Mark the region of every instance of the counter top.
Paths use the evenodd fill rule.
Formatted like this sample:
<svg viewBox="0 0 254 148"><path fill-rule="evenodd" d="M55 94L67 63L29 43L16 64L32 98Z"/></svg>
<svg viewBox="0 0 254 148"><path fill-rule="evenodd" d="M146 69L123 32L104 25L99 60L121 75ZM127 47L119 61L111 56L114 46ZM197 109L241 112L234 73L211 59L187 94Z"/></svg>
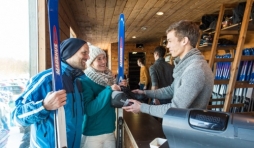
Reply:
<svg viewBox="0 0 254 148"><path fill-rule="evenodd" d="M147 114L141 113L138 114L130 113L123 111L123 116L125 123L125 128L129 137L130 137L131 141L135 146L135 147L142 148L148 148L150 147L149 143L157 137L166 139L162 129L162 124L157 120L153 117Z"/></svg>

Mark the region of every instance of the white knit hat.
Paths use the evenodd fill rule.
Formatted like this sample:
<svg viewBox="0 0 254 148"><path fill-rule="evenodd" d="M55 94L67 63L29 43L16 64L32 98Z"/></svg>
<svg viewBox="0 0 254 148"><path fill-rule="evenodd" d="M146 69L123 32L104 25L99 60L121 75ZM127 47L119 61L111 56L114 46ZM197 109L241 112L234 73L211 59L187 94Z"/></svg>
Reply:
<svg viewBox="0 0 254 148"><path fill-rule="evenodd" d="M89 58L86 62L87 67L90 67L95 58L99 55L102 54L106 55L106 53L101 49L100 48L90 44L91 43L88 43L89 49Z"/></svg>

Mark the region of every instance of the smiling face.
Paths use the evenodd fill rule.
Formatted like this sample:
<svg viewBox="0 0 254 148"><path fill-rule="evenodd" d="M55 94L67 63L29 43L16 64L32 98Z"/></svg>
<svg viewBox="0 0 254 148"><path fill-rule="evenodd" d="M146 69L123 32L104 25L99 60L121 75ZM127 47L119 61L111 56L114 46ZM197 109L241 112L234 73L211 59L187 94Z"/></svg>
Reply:
<svg viewBox="0 0 254 148"><path fill-rule="evenodd" d="M180 57L181 60L185 55L186 55L189 50L189 48L186 48L188 44L187 44L189 41L187 37L180 38L179 39L176 35L174 30L173 30L167 33L167 48L169 48L169 52L171 53L172 57Z"/></svg>
<svg viewBox="0 0 254 148"><path fill-rule="evenodd" d="M72 66L74 68L80 69L81 70L85 70L86 66L86 62L89 58L89 48L87 44L84 44L73 56L66 60L66 62Z"/></svg>
<svg viewBox="0 0 254 148"><path fill-rule="evenodd" d="M92 67L98 71L103 72L107 69L107 65L106 67L107 63L107 59L105 54L99 54L94 60L91 65Z"/></svg>

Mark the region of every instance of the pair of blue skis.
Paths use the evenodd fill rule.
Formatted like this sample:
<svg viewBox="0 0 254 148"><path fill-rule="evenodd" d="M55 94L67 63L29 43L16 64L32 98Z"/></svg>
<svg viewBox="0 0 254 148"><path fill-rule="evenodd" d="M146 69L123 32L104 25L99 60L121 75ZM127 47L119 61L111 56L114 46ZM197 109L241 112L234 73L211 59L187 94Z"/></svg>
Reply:
<svg viewBox="0 0 254 148"><path fill-rule="evenodd" d="M119 17L118 26L118 76L117 83L119 84L124 78L124 52L125 34L125 23L124 14L121 13ZM124 123L123 116L123 110L120 108L118 108L117 111L117 132L116 147L118 148L122 148L123 142L123 121Z"/></svg>
<svg viewBox="0 0 254 148"><path fill-rule="evenodd" d="M62 79L61 70L61 63L59 43L60 43L59 37L59 33L58 12L58 0L49 0L47 1L48 11L49 29L50 35L50 42L51 54L52 70L52 74L53 80L52 78L53 91L57 91L63 89ZM59 107L55 112L54 119L55 147L57 148L67 148L66 128L66 124L64 107Z"/></svg>
<svg viewBox="0 0 254 148"><path fill-rule="evenodd" d="M58 12L58 0L48 0L48 13L50 37L51 57L53 73L53 90L56 91L63 89L61 71L61 65L59 43L60 42L59 37L59 33ZM55 126L55 135L56 147L59 148L66 148L67 146L66 129L65 112L63 107L62 107L55 111L55 118L54 122ZM120 14L118 25L118 82L119 84L123 78L124 80L124 54L125 32L125 25L124 14ZM117 130L117 148L122 148L123 142L123 113L122 109L118 109Z"/></svg>

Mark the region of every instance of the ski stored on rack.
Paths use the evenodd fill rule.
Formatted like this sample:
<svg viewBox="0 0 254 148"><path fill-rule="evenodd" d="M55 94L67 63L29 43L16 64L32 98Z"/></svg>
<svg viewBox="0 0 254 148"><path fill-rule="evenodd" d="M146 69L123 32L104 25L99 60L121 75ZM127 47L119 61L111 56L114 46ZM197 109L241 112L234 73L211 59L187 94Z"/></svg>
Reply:
<svg viewBox="0 0 254 148"><path fill-rule="evenodd" d="M49 29L50 35L50 42L51 54L52 68L52 72L53 82L52 80L53 91L57 91L62 89L63 87L62 81L60 56L59 43L59 33L58 12L58 0L49 0L47 1L48 11ZM66 127L65 114L64 107L60 107L55 111L54 120L55 143L55 147L58 148L67 148Z"/></svg>
<svg viewBox="0 0 254 148"><path fill-rule="evenodd" d="M118 85L124 78L124 51L125 33L125 25L124 14L121 13L119 17L118 26L118 80L117 78ZM123 110L120 108L118 108L117 111L117 140L116 144L117 148L122 148L123 142Z"/></svg>

